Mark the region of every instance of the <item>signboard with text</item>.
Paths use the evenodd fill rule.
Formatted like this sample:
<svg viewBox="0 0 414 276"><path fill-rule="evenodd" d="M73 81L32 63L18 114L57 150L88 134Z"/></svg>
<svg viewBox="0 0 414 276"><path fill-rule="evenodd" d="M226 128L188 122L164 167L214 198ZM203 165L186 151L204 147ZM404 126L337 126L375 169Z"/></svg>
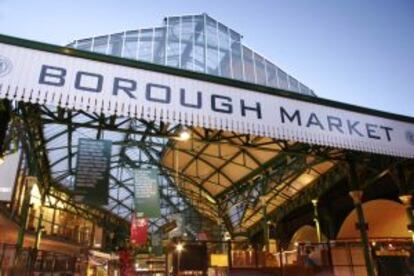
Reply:
<svg viewBox="0 0 414 276"><path fill-rule="evenodd" d="M135 198L135 210L138 217L154 218L158 218L161 216L160 205L160 200L158 186L159 173L158 169L147 168L147 169L142 168L135 170L134 186Z"/></svg>
<svg viewBox="0 0 414 276"><path fill-rule="evenodd" d="M78 144L76 172L75 189L75 197L77 201L99 205L104 205L108 204L109 175L111 154L111 150L112 142L105 140L97 140L80 138Z"/></svg>
<svg viewBox="0 0 414 276"><path fill-rule="evenodd" d="M33 103L46 104L66 108L141 119L188 125L255 135L306 143L410 158L414 158L414 118L370 110L318 98L289 96L275 89L212 77L165 67L145 65L145 67L138 62L100 56L95 54L80 54L75 50L0 36L0 98Z"/></svg>

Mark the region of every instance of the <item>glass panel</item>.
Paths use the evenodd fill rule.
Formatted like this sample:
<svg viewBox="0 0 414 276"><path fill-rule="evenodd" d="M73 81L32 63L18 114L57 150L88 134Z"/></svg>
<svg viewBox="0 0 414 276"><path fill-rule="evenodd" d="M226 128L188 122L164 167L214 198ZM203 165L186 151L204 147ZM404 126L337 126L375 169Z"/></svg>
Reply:
<svg viewBox="0 0 414 276"><path fill-rule="evenodd" d="M228 33L228 28L220 23L219 23L218 27L219 49L219 56L220 72L219 72L221 76L230 78L231 77L230 64L230 48L229 50L230 43L230 39Z"/></svg>
<svg viewBox="0 0 414 276"><path fill-rule="evenodd" d="M288 89L288 83L287 74L282 70L278 68L278 72L277 70L278 76L278 80L279 88L284 89Z"/></svg>
<svg viewBox="0 0 414 276"><path fill-rule="evenodd" d="M241 80L243 80L242 62L241 51L241 44L237 42L233 42L231 47L232 53L232 64L233 78Z"/></svg>
<svg viewBox="0 0 414 276"><path fill-rule="evenodd" d="M114 34L110 36L109 48L108 53L110 55L118 56L120 57L122 52L123 34L121 33L117 33L119 34Z"/></svg>
<svg viewBox="0 0 414 276"><path fill-rule="evenodd" d="M276 72L277 69L276 66L267 60L265 61L266 65L267 81L267 85L273 87L277 87L277 83Z"/></svg>
<svg viewBox="0 0 414 276"><path fill-rule="evenodd" d="M91 50L92 43L92 39L85 39L81 40L78 40L77 43L76 48L80 50L84 50L89 51Z"/></svg>
<svg viewBox="0 0 414 276"><path fill-rule="evenodd" d="M181 62L181 68L186 69L193 70L193 66L194 46L193 48L194 42L194 28L192 18L191 16L184 16L186 17L182 17L181 28L181 56L180 54Z"/></svg>
<svg viewBox="0 0 414 276"><path fill-rule="evenodd" d="M202 72L205 72L205 50L206 52L205 45L205 34L204 19L204 15L194 16L194 26L195 34L194 41L195 39L194 52L194 70Z"/></svg>
<svg viewBox="0 0 414 276"><path fill-rule="evenodd" d="M75 42L74 42L67 44L67 46L65 47L74 48L75 46Z"/></svg>
<svg viewBox="0 0 414 276"><path fill-rule="evenodd" d="M195 40L194 59L194 70L198 71L205 72L205 41L204 32L199 32L195 34Z"/></svg>
<svg viewBox="0 0 414 276"><path fill-rule="evenodd" d="M256 53L254 53L255 59L256 80L256 83L264 85L266 85L266 78L265 69L264 58L259 55Z"/></svg>
<svg viewBox="0 0 414 276"><path fill-rule="evenodd" d="M299 92L299 84L297 80L291 76L289 76L289 89L296 92Z"/></svg>
<svg viewBox="0 0 414 276"><path fill-rule="evenodd" d="M239 34L232 30L230 30L230 36L232 41L240 42L241 41L241 37L240 34Z"/></svg>
<svg viewBox="0 0 414 276"><path fill-rule="evenodd" d="M137 59L138 39L138 31L130 31L126 33L126 37L125 42L123 55L125 58L136 59Z"/></svg>
<svg viewBox="0 0 414 276"><path fill-rule="evenodd" d="M145 29L140 31L139 39L138 54L138 59L143 61L152 62L152 41L153 29Z"/></svg>
<svg viewBox="0 0 414 276"><path fill-rule="evenodd" d="M203 32L204 30L204 16L202 15L197 15L199 16L194 16L194 28L195 32Z"/></svg>
<svg viewBox="0 0 414 276"><path fill-rule="evenodd" d="M207 73L213 75L218 75L219 73L219 67L218 69L219 64L218 60L219 56L218 47L217 26L217 22L208 16L206 19L206 25L207 47L207 60L206 58L207 66Z"/></svg>
<svg viewBox="0 0 414 276"><path fill-rule="evenodd" d="M299 84L300 88L300 93L307 95L308 95L310 94L309 89L309 88L301 83Z"/></svg>
<svg viewBox="0 0 414 276"><path fill-rule="evenodd" d="M100 36L102 37L98 37L94 38L93 48L93 52L95 52L105 54L107 49L108 43L108 36Z"/></svg>
<svg viewBox="0 0 414 276"><path fill-rule="evenodd" d="M253 64L253 56L252 58L253 53L250 49L244 46L243 47L243 55L244 67L245 81L251 82L254 83L255 81L254 71Z"/></svg>
<svg viewBox="0 0 414 276"><path fill-rule="evenodd" d="M241 203L243 204L238 204L233 206L228 209L228 215L233 226L235 227L239 225L240 223L241 218L244 212L246 205L247 204Z"/></svg>
<svg viewBox="0 0 414 276"><path fill-rule="evenodd" d="M167 65L175 67L179 67L179 20L178 16L173 18L168 18L167 25L168 26L167 33Z"/></svg>
<svg viewBox="0 0 414 276"><path fill-rule="evenodd" d="M181 31L184 33L190 33L194 32L193 17L191 16L185 16L181 17Z"/></svg>
<svg viewBox="0 0 414 276"><path fill-rule="evenodd" d="M154 58L153 56L154 63L161 64L165 65L165 37L166 29L164 28L156 28L154 31L154 47L153 45L154 51Z"/></svg>

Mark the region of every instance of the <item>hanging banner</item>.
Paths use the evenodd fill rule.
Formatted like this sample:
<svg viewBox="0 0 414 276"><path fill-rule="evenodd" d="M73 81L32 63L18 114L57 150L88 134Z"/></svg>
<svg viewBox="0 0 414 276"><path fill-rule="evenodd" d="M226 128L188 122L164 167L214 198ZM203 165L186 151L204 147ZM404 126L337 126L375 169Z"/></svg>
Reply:
<svg viewBox="0 0 414 276"><path fill-rule="evenodd" d="M57 106L65 108L150 120L223 130L287 140L411 158L414 158L414 118L385 113L313 97L297 96L274 89L171 68L148 64L90 53L84 53L65 48L0 36L0 97L19 101Z"/></svg>
<svg viewBox="0 0 414 276"><path fill-rule="evenodd" d="M158 169L153 169L150 168L146 169L139 169L135 170L134 180L135 184L134 186L135 200L135 210L138 217L154 218L158 218L161 216L160 205L160 200L158 186L159 173Z"/></svg>
<svg viewBox="0 0 414 276"><path fill-rule="evenodd" d="M131 226L130 240L132 245L138 246L142 246L146 244L148 237L148 219L146 218L138 218L134 215L132 215Z"/></svg>
<svg viewBox="0 0 414 276"><path fill-rule="evenodd" d="M108 204L109 178L111 151L112 142L107 140L97 140L80 138L78 142L75 185L75 199L78 201L98 205L104 205Z"/></svg>

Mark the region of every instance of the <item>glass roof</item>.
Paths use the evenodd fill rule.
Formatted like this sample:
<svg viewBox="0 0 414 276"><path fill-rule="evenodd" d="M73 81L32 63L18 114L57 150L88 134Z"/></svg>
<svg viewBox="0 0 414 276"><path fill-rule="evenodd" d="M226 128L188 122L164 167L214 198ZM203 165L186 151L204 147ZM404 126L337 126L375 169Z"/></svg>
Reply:
<svg viewBox="0 0 414 276"><path fill-rule="evenodd" d="M239 33L205 14L200 15L173 16L164 18L163 27L145 28L83 39L75 40L68 45L77 49L94 52L169 66L176 67L187 70L202 72L211 75L219 76L287 90L297 93L308 95L315 95L311 89L284 71L262 55L242 44L242 37Z"/></svg>

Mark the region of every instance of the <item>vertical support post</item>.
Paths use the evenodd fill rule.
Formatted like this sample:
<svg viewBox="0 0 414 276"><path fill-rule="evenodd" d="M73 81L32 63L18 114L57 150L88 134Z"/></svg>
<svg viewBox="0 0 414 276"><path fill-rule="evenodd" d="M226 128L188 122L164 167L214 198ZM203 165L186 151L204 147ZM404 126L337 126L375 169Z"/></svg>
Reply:
<svg viewBox="0 0 414 276"><path fill-rule="evenodd" d="M408 223L407 228L411 235L412 241L412 246L414 249L414 219L412 201L412 196L409 191L405 174L404 170L401 164L397 164L398 181L398 185L400 189L400 194L399 198L405 207Z"/></svg>
<svg viewBox="0 0 414 276"><path fill-rule="evenodd" d="M318 199L314 199L311 201L314 209L314 220L317 233L317 239L318 243L320 243L322 242L321 233L319 217L318 208Z"/></svg>
<svg viewBox="0 0 414 276"><path fill-rule="evenodd" d="M228 266L229 270L232 269L232 245L231 240L228 240L227 250L228 262Z"/></svg>
<svg viewBox="0 0 414 276"><path fill-rule="evenodd" d="M409 224L408 223L407 228L411 235L412 241L412 247L414 247L414 216L412 210L412 195L406 194L407 195L403 195L399 196L399 198L402 202L405 207L408 220Z"/></svg>
<svg viewBox="0 0 414 276"><path fill-rule="evenodd" d="M367 271L367 275L371 276L375 276L374 264L371 256L367 231L365 219L362 207L362 203L361 198L362 200L363 191L359 189L359 181L354 160L352 158L348 160L349 168L349 181L350 190L349 194L353 201L357 214L358 222L357 224L359 229L364 253L364 257Z"/></svg>
<svg viewBox="0 0 414 276"><path fill-rule="evenodd" d="M35 247L36 253L39 249L42 236L42 232L44 228L43 225L43 216L44 212L43 207L43 202L41 202L41 204L39 207L39 216L37 225L36 230L35 244L34 249Z"/></svg>
<svg viewBox="0 0 414 276"><path fill-rule="evenodd" d="M284 269L283 258L283 254L282 243L280 239L278 245L279 256L280 268L281 276L285 275L284 274Z"/></svg>
<svg viewBox="0 0 414 276"><path fill-rule="evenodd" d="M181 252L180 250L177 254L177 259L178 257L177 264L177 276L181 275L180 274L180 268L181 256Z"/></svg>
<svg viewBox="0 0 414 276"><path fill-rule="evenodd" d="M266 202L263 196L260 197L262 212L263 217L262 222L263 236L263 240L265 247L265 251L268 252L269 252L269 226L267 222L267 217Z"/></svg>
<svg viewBox="0 0 414 276"><path fill-rule="evenodd" d="M0 100L0 158L3 158L4 151L6 150L5 147L6 145L4 144L9 124L11 117L12 108L10 102L11 101L4 99L6 100Z"/></svg>
<svg viewBox="0 0 414 276"><path fill-rule="evenodd" d="M261 195L259 199L261 204L263 220L262 221L263 236L263 240L265 247L265 251L269 253L269 228L267 214L266 198L265 198L267 187L269 180L269 174L265 172L261 185L262 185L261 190Z"/></svg>
<svg viewBox="0 0 414 276"><path fill-rule="evenodd" d="M29 209L30 201L30 195L32 187L31 182L27 176L26 180L25 187L24 199L23 199L21 215L21 221L18 233L17 242L16 241L17 249L19 250L23 247L24 237L26 229L27 219Z"/></svg>
<svg viewBox="0 0 414 276"><path fill-rule="evenodd" d="M57 233L55 233L56 218L56 214L57 210L56 209L56 205L54 209L53 207L53 214L52 218L51 233L52 235Z"/></svg>

